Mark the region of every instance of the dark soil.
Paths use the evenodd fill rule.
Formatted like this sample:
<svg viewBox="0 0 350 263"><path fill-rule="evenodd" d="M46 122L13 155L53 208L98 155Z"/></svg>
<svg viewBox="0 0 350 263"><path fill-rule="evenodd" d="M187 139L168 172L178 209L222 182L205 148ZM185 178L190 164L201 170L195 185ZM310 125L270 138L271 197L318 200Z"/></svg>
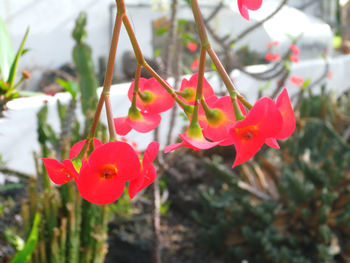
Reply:
<svg viewBox="0 0 350 263"><path fill-rule="evenodd" d="M161 217L161 230L162 262L171 263L224 263L218 257L211 254L203 245L199 240L199 226L190 212L194 210L199 211L200 209L198 189L204 190L210 186L214 186L216 180L214 176L203 163L203 157L199 158L191 155L186 155L177 159L164 176L163 180L167 181L167 186L165 191L168 191L168 201L170 204L169 210ZM136 200L134 205L143 213L135 216L132 221L116 222L111 223L109 227L109 249L105 263L121 262L122 263L152 263L152 227L151 222L152 214L149 202L143 201L141 197L140 200ZM147 196L148 192L142 195Z"/></svg>

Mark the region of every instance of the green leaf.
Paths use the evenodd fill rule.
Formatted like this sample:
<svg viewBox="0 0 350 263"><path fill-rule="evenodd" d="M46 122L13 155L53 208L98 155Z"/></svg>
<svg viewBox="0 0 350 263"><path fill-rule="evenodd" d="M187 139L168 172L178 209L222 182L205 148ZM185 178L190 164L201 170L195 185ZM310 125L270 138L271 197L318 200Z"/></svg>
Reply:
<svg viewBox="0 0 350 263"><path fill-rule="evenodd" d="M14 53L11 41L7 31L4 23L2 19L0 17L0 73L3 80L7 80L10 70L11 64L14 58Z"/></svg>
<svg viewBox="0 0 350 263"><path fill-rule="evenodd" d="M165 27L160 27L162 28L158 28L155 33L157 36L163 35L164 34L168 32L168 29Z"/></svg>
<svg viewBox="0 0 350 263"><path fill-rule="evenodd" d="M14 84L15 78L16 73L19 60L19 59L22 55L24 50L24 45L29 32L29 28L27 28L26 32L23 38L20 46L18 50L14 60L11 66L11 68L9 76L7 81L10 85L10 88L12 88Z"/></svg>
<svg viewBox="0 0 350 263"><path fill-rule="evenodd" d="M59 78L55 80L57 81L57 83L62 86L64 90L68 92L72 95L73 99L76 99L79 90L78 85L77 83L72 81L67 81Z"/></svg>
<svg viewBox="0 0 350 263"><path fill-rule="evenodd" d="M27 262L29 261L34 250L35 249L38 238L39 232L38 230L41 219L40 214L37 212L35 215L33 226L31 230L30 234L23 249L16 254L9 263L22 263Z"/></svg>
<svg viewBox="0 0 350 263"><path fill-rule="evenodd" d="M341 44L342 44L342 40L341 36L334 36L333 41L333 46L335 49L340 48Z"/></svg>
<svg viewBox="0 0 350 263"><path fill-rule="evenodd" d="M8 86L6 82L1 80L0 78L0 89L4 91L7 91L8 90Z"/></svg>
<svg viewBox="0 0 350 263"><path fill-rule="evenodd" d="M45 95L45 93L39 92L30 91L24 90L18 90L19 96L23 97L27 97L40 96Z"/></svg>
<svg viewBox="0 0 350 263"><path fill-rule="evenodd" d="M265 91L266 90L270 87L271 83L270 79L269 81L266 82L265 85L262 86L258 89L261 91Z"/></svg>
<svg viewBox="0 0 350 263"><path fill-rule="evenodd" d="M300 87L302 90L306 89L309 85L311 81L311 78L307 78L304 82L302 86Z"/></svg>

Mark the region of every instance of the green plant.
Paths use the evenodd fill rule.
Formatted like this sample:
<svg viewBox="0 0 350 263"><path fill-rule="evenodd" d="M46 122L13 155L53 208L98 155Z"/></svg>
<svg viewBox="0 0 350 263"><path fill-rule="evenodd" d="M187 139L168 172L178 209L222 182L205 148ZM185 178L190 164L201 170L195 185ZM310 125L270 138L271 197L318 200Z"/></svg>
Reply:
<svg viewBox="0 0 350 263"><path fill-rule="evenodd" d="M349 201L350 145L341 136L348 126L349 98L345 94L337 100L323 90L319 96L310 92L308 97L301 99L300 118L294 135L282 145L282 161L268 162L274 158L264 158L272 153L269 150L260 155L257 162L251 161L241 168L238 175L225 169L221 160L216 159L206 162L221 181L221 185L201 193L202 212L193 212L193 216L203 227L200 240L232 262L239 262L243 260L250 262L279 262L312 263L348 261L350 253L347 243L350 234Z"/></svg>
<svg viewBox="0 0 350 263"><path fill-rule="evenodd" d="M67 262L78 263L103 262L107 250L105 242L107 235L107 213L110 207L96 205L83 200L73 184L69 184L58 187L53 186L50 182L43 164L36 157L37 167L37 178L29 181L29 200L22 207L22 214L27 237L36 213L41 215L42 220L39 228L38 243L33 253L31 262L36 263L42 262L57 263ZM93 112L95 107L92 93L96 93L97 85L96 78L93 71L84 69L93 69L93 64L90 52L87 56L84 52L91 49L80 38L74 50L74 54L78 54L79 59L75 60L77 64L79 80L78 84L61 80L56 80L72 95L72 99L67 106L58 102L57 111L61 126L61 132L57 134L48 122L48 106L44 105L38 113L38 139L41 146L41 157L49 157L56 156L59 160L67 159L70 147L82 137L79 123L76 117L77 98L81 96L83 113L85 114L85 124L88 125L91 121L92 115L88 112ZM83 14L78 17L74 35L80 35L85 34L85 23L81 24L82 19L87 16ZM104 140L106 132L105 126L101 125L96 135ZM92 80L87 85L87 80ZM91 97L85 94L89 93Z"/></svg>
<svg viewBox="0 0 350 263"><path fill-rule="evenodd" d="M17 83L15 82L19 60L21 56L25 54L28 50L24 48L25 43L29 32L29 27L26 31L19 48L16 54L14 54L11 42L4 23L0 17L0 114L4 109L4 107L7 102L13 99L18 97L20 95L20 91L17 90L17 87L26 79L30 77L28 73L23 72L21 79Z"/></svg>

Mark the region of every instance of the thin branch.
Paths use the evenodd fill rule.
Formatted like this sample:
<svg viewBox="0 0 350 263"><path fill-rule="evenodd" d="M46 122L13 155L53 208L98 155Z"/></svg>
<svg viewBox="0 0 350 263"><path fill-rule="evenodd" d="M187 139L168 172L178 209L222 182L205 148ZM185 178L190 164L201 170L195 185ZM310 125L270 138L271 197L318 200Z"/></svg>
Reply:
<svg viewBox="0 0 350 263"><path fill-rule="evenodd" d="M268 16L262 20L253 25L242 32L234 39L230 41L228 45L230 46L234 44L245 37L247 35L261 26L267 21L277 14L283 7L283 6L287 4L289 0L283 0L281 3L274 12L273 12Z"/></svg>

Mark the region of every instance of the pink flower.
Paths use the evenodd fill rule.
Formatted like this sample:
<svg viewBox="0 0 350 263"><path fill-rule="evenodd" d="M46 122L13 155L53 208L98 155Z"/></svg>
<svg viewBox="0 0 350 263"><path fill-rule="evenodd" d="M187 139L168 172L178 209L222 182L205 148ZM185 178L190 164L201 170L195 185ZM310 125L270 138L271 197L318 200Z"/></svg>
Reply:
<svg viewBox="0 0 350 263"><path fill-rule="evenodd" d="M146 133L156 128L159 124L161 120L161 116L157 113L151 113L140 111L135 107L135 108L131 107L129 111L128 116L124 117L114 118L114 122L116 133L119 135L125 136L127 134L132 130L130 129L134 129L137 131L142 133Z"/></svg>
<svg viewBox="0 0 350 263"><path fill-rule="evenodd" d="M299 55L300 51L297 45L293 44L292 45L291 43L290 48L292 51L294 55Z"/></svg>
<svg viewBox="0 0 350 263"><path fill-rule="evenodd" d="M265 57L265 60L270 61L275 61L280 59L280 55L277 53L267 53Z"/></svg>
<svg viewBox="0 0 350 263"><path fill-rule="evenodd" d="M299 58L298 55L290 55L290 57L289 57L292 62L297 63L299 62Z"/></svg>
<svg viewBox="0 0 350 263"><path fill-rule="evenodd" d="M193 42L189 42L190 43L187 43L186 47L188 47L186 48L192 52L195 52L197 49L197 44Z"/></svg>
<svg viewBox="0 0 350 263"><path fill-rule="evenodd" d="M301 77L299 77L294 75L290 77L290 82L296 86L299 87L303 85L304 81L305 80Z"/></svg>
<svg viewBox="0 0 350 263"><path fill-rule="evenodd" d="M174 103L174 99L161 85L155 78L146 79L141 77L139 80L139 90L140 94L137 94L136 103L137 107L141 110L150 113L160 113L168 110L173 107ZM131 102L133 99L134 82L132 82L128 92L128 96Z"/></svg>
<svg viewBox="0 0 350 263"><path fill-rule="evenodd" d="M193 63L192 61L191 69L192 71L196 71L198 69L199 65L199 59L194 59Z"/></svg>

